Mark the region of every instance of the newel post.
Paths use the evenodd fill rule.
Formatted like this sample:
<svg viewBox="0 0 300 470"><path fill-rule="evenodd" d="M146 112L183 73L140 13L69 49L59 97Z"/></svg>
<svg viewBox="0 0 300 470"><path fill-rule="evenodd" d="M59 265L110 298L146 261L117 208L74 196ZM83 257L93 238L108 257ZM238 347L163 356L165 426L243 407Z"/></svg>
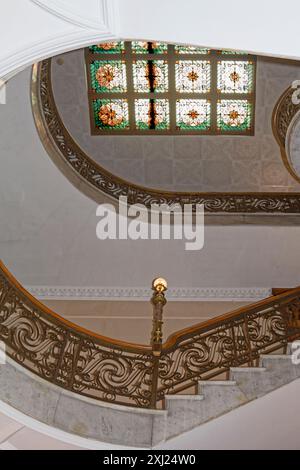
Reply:
<svg viewBox="0 0 300 470"><path fill-rule="evenodd" d="M163 333L162 329L163 321L163 309L167 302L165 295L167 288L167 281L162 278L157 278L153 280L152 286L153 294L151 299L151 303L153 307L153 320L151 337L151 341L152 351L154 358L154 362L152 382L152 397L151 401L152 405L152 408L156 408L157 396L158 381L159 367L159 362L161 354L162 349Z"/></svg>

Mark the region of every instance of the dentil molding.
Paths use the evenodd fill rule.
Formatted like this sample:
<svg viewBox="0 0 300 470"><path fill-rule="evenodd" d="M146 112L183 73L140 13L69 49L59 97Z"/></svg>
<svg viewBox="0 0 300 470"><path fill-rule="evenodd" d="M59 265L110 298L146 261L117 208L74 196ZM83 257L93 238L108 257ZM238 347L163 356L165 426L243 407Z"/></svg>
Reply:
<svg viewBox="0 0 300 470"><path fill-rule="evenodd" d="M27 289L33 296L41 300L95 300L138 301L149 301L151 294L151 288L141 287L86 287L28 286ZM254 287L246 288L199 288L189 288L181 287L179 288L169 288L167 294L168 301L254 301L262 300L272 295L272 288L258 288Z"/></svg>

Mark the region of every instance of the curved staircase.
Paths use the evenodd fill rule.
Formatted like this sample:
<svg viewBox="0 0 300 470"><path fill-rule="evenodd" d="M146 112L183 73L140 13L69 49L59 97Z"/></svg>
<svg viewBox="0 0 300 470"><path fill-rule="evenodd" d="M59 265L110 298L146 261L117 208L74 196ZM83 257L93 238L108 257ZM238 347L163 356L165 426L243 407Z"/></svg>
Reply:
<svg viewBox="0 0 300 470"><path fill-rule="evenodd" d="M7 363L0 366L0 411L15 410L21 422L23 416L66 435L80 438L84 447L94 447L103 443L134 447L151 448L265 395L299 378L300 366L293 364L289 343L300 337L300 288L284 291L265 300L176 333L163 344L144 346L125 343L96 335L66 321L45 307L22 288L2 264L0 268L0 339L6 347ZM190 391L196 387L196 395Z"/></svg>

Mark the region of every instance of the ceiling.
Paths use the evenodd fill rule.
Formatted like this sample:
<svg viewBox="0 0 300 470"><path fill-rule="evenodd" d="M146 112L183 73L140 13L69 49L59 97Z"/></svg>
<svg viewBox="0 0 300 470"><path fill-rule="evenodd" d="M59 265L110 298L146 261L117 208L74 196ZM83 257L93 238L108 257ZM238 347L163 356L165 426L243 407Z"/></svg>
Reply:
<svg viewBox="0 0 300 470"><path fill-rule="evenodd" d="M274 60L259 57L257 62L256 103L256 123L254 136L206 136L202 135L186 136L123 136L91 135L85 68L84 51L80 50L59 56L52 61L52 82L55 101L64 124L74 139L86 154L105 169L130 182L143 186L167 191L208 192L271 192L300 191L300 185L289 173L283 163L279 149L272 132L271 120L273 109L279 97L299 75L300 64L294 62Z"/></svg>

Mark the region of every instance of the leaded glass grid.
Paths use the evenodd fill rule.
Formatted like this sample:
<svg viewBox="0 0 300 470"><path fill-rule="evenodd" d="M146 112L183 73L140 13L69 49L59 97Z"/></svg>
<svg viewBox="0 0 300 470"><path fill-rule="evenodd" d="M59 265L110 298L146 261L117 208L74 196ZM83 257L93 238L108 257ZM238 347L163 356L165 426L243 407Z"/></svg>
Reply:
<svg viewBox="0 0 300 470"><path fill-rule="evenodd" d="M86 60L91 122L91 131L93 135L114 134L161 134L186 135L190 134L227 135L254 135L256 57L233 51L218 51L194 46L174 45L158 42L132 41L134 42L118 41L91 46L86 49Z"/></svg>

